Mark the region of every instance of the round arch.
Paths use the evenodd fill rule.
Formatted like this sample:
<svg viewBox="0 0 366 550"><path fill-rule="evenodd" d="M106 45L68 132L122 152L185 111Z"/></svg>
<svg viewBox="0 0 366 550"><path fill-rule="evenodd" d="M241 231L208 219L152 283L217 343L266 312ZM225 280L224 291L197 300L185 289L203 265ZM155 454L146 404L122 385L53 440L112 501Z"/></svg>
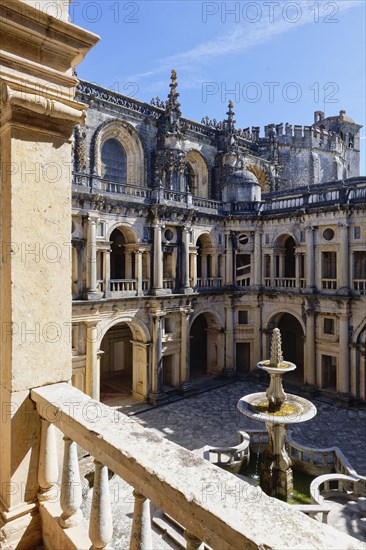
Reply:
<svg viewBox="0 0 366 550"><path fill-rule="evenodd" d="M149 331L145 324L140 319L125 314L113 317L102 322L98 336L98 346L99 368L96 374L99 378L98 383L100 387L100 399L108 404L109 400L122 405L136 400L145 401L148 397L149 364L147 350L150 339Z"/></svg>
<svg viewBox="0 0 366 550"><path fill-rule="evenodd" d="M117 222L110 227L107 233L106 238L109 241L114 230L118 229L124 236L128 244L137 243L139 242L139 237L136 232L130 225L126 224L122 224L121 222Z"/></svg>
<svg viewBox="0 0 366 550"><path fill-rule="evenodd" d="M109 317L101 322L99 327L98 336L98 349L100 349L100 344L103 338L109 329L118 324L122 323L126 323L131 330L134 339L135 341L147 344L151 342L151 338L149 330L144 322L140 319L124 313L122 314L113 316L113 318Z"/></svg>
<svg viewBox="0 0 366 550"><path fill-rule="evenodd" d="M209 174L206 160L201 153L196 150L192 149L186 153L186 161L191 167L193 172L193 176L190 190L193 195L204 198L208 198L209 194L208 186L209 180Z"/></svg>
<svg viewBox="0 0 366 550"><path fill-rule="evenodd" d="M296 363L297 369L291 373L286 377L288 381L301 384L304 383L304 359L305 329L302 319L292 313L282 311L273 314L268 322L267 354L268 358L270 353L270 346L273 328L279 328L281 332L282 348L284 359Z"/></svg>
<svg viewBox="0 0 366 550"><path fill-rule="evenodd" d="M216 313L211 310L205 309L204 310L196 311L194 315L190 320L189 333L190 379L198 379L207 376L212 376L221 372L224 359L223 352L224 348L223 341L224 332L222 328L223 326L221 320Z"/></svg>
<svg viewBox="0 0 366 550"><path fill-rule="evenodd" d="M146 158L144 145L139 134L133 126L119 119L104 122L96 131L92 141L91 149L91 172L101 177L102 175L101 150L104 143L109 139L116 139L124 149L127 159L127 172L126 183L131 185L146 186Z"/></svg>

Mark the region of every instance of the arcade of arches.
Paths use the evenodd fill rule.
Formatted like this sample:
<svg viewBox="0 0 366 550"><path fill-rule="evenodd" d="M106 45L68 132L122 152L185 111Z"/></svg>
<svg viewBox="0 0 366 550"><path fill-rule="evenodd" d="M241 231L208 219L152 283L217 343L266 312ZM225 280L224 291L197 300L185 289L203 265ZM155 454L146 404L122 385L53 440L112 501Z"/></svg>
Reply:
<svg viewBox="0 0 366 550"><path fill-rule="evenodd" d="M145 334L133 319L117 322L106 331L100 343L100 392L102 400L112 405L117 401L121 404L135 400L144 401L152 396L179 389L187 383L194 384L201 383L203 379L222 374L228 366L231 352L237 374L246 375L255 369L257 360L269 357L272 330L276 327L281 331L284 358L296 364L297 369L286 377L288 382L301 387L305 384L311 384L309 365L309 343L305 340L311 325L307 319L304 327L298 318L291 313L280 311L270 318L263 334L263 349L259 349L256 338L243 336L243 328L251 321L247 311L240 311L232 331L228 330L213 312L205 311L191 317L191 313L180 311L179 315L163 313L161 328L151 340L147 328ZM337 393L343 382L338 369L339 361L334 352L330 339L326 348L324 342L317 352L314 380L317 387L326 393ZM354 367L351 383L362 399L366 398L366 325L359 330L352 350ZM327 315L318 316L317 324L330 333L335 328ZM154 374L155 365L160 365L159 376ZM228 313L226 323L231 317Z"/></svg>

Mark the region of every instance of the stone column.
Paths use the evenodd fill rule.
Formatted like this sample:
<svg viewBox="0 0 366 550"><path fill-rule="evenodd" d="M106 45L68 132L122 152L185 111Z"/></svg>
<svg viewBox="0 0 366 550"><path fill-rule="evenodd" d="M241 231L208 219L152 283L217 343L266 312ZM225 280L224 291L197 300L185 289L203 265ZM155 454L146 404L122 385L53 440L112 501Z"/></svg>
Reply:
<svg viewBox="0 0 366 550"><path fill-rule="evenodd" d="M111 249L109 249L104 251L104 264L103 269L104 267L104 294L106 298L110 297L111 296L110 283L110 263Z"/></svg>
<svg viewBox="0 0 366 550"><path fill-rule="evenodd" d="M349 318L347 314L339 314L339 348L337 370L337 389L340 393L349 394L350 389L349 384L350 375L349 370L350 367L349 362L350 353L349 350Z"/></svg>
<svg viewBox="0 0 366 550"><path fill-rule="evenodd" d="M305 380L307 384L312 386L316 384L316 367L315 344L315 312L312 310L308 310L306 320L306 346L305 369Z"/></svg>
<svg viewBox="0 0 366 550"><path fill-rule="evenodd" d="M190 257L189 253L190 247L190 227L184 226L182 229L182 292L186 294L192 293L192 289L190 285Z"/></svg>
<svg viewBox="0 0 366 550"><path fill-rule="evenodd" d="M273 287L274 287L275 272L275 259L276 257L274 253L273 248L270 252L270 278L271 282L270 286Z"/></svg>
<svg viewBox="0 0 366 550"><path fill-rule="evenodd" d="M231 238L230 233L230 231L226 231L226 252L225 256L226 262L225 267L225 285L230 286L234 285L233 284L233 250Z"/></svg>
<svg viewBox="0 0 366 550"><path fill-rule="evenodd" d="M190 344L189 321L190 315L193 311L190 309L181 309L181 333L180 356L180 388L183 393L189 390L193 386L189 383L190 375Z"/></svg>
<svg viewBox="0 0 366 550"><path fill-rule="evenodd" d="M295 269L296 285L296 289L300 290L300 255L299 253L295 253Z"/></svg>
<svg viewBox="0 0 366 550"><path fill-rule="evenodd" d="M98 37L70 23L68 19L68 3L63 0L54 0L59 18L42 12L45 2L1 2L0 33L2 44L0 103L1 214L0 231L2 258L0 265L0 316L2 321L3 337L0 349L1 376L0 381L0 401L4 406L0 429L0 540L4 548L35 548L42 545L39 510L37 502L37 471L41 420L29 396L31 388L70 380L72 373L69 331L71 320L71 231L71 145L74 126L84 120L86 105L74 101L77 79L71 73L91 47L98 41ZM48 261L56 249L59 255L59 262Z"/></svg>
<svg viewBox="0 0 366 550"><path fill-rule="evenodd" d="M153 264L154 272L154 294L159 295L164 294L163 285L163 262L162 239L162 230L165 226L157 223L156 223L154 227L154 266Z"/></svg>
<svg viewBox="0 0 366 550"><path fill-rule="evenodd" d="M143 293L143 284L142 263L142 259L144 250L142 249L138 249L135 253L136 263L135 272L136 270L137 284L137 295L142 297Z"/></svg>
<svg viewBox="0 0 366 550"><path fill-rule="evenodd" d="M98 220L98 216L94 214L89 214L87 218L87 287L87 298L92 300L101 298L100 293L97 288L97 257L96 234L96 225Z"/></svg>
<svg viewBox="0 0 366 550"><path fill-rule="evenodd" d="M306 229L306 280L307 290L311 292L315 289L315 260L314 237L314 228L311 226L307 226Z"/></svg>
<svg viewBox="0 0 366 550"><path fill-rule="evenodd" d="M192 265L192 288L195 289L197 285L197 250L195 250L195 251L191 253Z"/></svg>
<svg viewBox="0 0 366 550"><path fill-rule="evenodd" d="M235 371L235 361L234 338L234 310L232 304L225 306L225 366L224 371L227 376L231 376Z"/></svg>
<svg viewBox="0 0 366 550"><path fill-rule="evenodd" d="M85 386L85 393L92 397L94 399L99 400L100 396L100 362L98 359L98 321L86 322L87 331L86 340L86 363Z"/></svg>
<svg viewBox="0 0 366 550"><path fill-rule="evenodd" d="M345 223L339 223L340 239L340 244L339 255L337 263L339 267L339 290L343 293L348 293L349 289L349 281L350 283L349 273L349 225Z"/></svg>
<svg viewBox="0 0 366 550"><path fill-rule="evenodd" d="M152 339L152 361L151 386L150 401L154 404L164 398L162 389L163 381L163 366L162 343L162 319L165 314L160 312L152 315L153 324Z"/></svg>
<svg viewBox="0 0 366 550"><path fill-rule="evenodd" d="M254 284L256 288L260 288L263 286L262 275L262 232L257 229L254 233L254 250L253 254L254 268Z"/></svg>

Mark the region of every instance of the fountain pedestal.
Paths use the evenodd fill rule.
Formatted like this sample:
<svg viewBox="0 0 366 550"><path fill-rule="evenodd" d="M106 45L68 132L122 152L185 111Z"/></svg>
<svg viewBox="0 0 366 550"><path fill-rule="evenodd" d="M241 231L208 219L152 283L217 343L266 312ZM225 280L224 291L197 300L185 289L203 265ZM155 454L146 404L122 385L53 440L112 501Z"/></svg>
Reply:
<svg viewBox="0 0 366 550"><path fill-rule="evenodd" d="M314 405L304 398L294 395L286 395L283 389L282 380L284 373L296 370L296 365L283 359L281 347L281 338L280 331L276 327L273 331L271 346L271 360L259 362L257 367L268 372L271 378L270 384L266 392L255 393L245 396L238 401L238 408L243 414L257 420L264 421L268 432L268 445L262 455L260 471L260 486L269 495L285 500L293 494L293 478L290 459L286 450L286 433L288 424L303 422L314 417L317 411Z"/></svg>
<svg viewBox="0 0 366 550"><path fill-rule="evenodd" d="M262 455L260 471L260 485L266 494L285 500L293 494L293 477L290 458L287 453L285 445L286 439L287 427L282 424L274 424L267 422L266 426L269 436L268 445Z"/></svg>

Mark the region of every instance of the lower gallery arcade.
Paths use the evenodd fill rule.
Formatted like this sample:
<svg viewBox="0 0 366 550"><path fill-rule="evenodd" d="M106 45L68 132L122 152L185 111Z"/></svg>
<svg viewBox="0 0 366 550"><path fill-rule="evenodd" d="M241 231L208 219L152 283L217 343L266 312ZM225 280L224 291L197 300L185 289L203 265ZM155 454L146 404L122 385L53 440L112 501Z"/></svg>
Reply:
<svg viewBox="0 0 366 550"><path fill-rule="evenodd" d="M338 394L351 394L360 399L365 399L365 326L359 326L351 346L343 345L348 334L348 316L317 311L310 307L305 310L303 302L286 309L282 303L260 303L249 295L232 300L226 296L210 296L210 308L205 296L193 297L171 296L167 299L145 299L145 308L135 308L138 302L131 298L131 311L120 312L121 302L107 302L95 305L95 315L92 322L87 306L80 304L73 325L73 384L98 400L117 399L157 402L171 392L184 393L186 389L192 390L196 384L215 377L246 376L254 370L259 359L270 355L270 334L276 326L281 330L285 358L298 366L288 378L290 383L309 391L320 391L334 397ZM350 365L349 369L342 368L346 360Z"/></svg>

